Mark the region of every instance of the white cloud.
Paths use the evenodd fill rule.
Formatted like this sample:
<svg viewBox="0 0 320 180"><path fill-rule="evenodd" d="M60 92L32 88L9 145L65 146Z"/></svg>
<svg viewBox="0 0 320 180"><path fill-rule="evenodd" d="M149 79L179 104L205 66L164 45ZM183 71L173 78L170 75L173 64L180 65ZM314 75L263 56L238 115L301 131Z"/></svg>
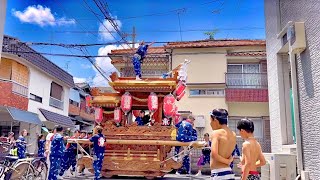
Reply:
<svg viewBox="0 0 320 180"><path fill-rule="evenodd" d="M117 72L119 73L115 67L111 64L111 59L108 57L98 57L97 59L96 57L96 62L97 66L101 68L106 76L109 77L109 74L110 76L112 72ZM107 46L99 48L98 53L98 55L109 55L107 54L111 52L111 50L118 49L129 48L129 46L127 45L118 45L120 46L112 45L107 45ZM93 79L93 86L101 86L99 87L109 86L107 80L93 67L92 67L96 73L95 77Z"/></svg>
<svg viewBox="0 0 320 180"><path fill-rule="evenodd" d="M42 27L45 26L49 25L50 26L54 26L58 25L59 26L66 25L70 25L75 24L75 19L68 19L64 17L57 19L55 17L52 13L50 8L39 5L35 6L36 5L32 6L28 6L22 13L22 11L18 11L14 9L12 10L12 14L20 20L20 21L25 23L36 24Z"/></svg>
<svg viewBox="0 0 320 180"><path fill-rule="evenodd" d="M73 77L74 83L83 83L88 81L86 80L88 79L84 78Z"/></svg>
<svg viewBox="0 0 320 180"><path fill-rule="evenodd" d="M117 34L115 29L114 28L108 20L104 20L103 25L101 22L99 26L99 31L103 33L99 33L101 38L103 39L101 40L106 40L106 41L110 40L114 40L116 36L116 34ZM119 30L121 29L122 25L123 24L119 21L121 20L117 20L116 17L111 17L115 19L114 21L117 25Z"/></svg>

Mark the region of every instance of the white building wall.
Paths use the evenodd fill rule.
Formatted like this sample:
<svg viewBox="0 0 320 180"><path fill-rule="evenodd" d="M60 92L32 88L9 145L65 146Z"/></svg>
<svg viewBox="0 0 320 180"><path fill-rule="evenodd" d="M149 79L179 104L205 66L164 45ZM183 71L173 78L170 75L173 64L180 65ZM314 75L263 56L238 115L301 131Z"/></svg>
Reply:
<svg viewBox="0 0 320 180"><path fill-rule="evenodd" d="M63 86L63 99L64 105L63 110L53 107L49 105L50 94L51 84L54 81L60 85L64 85L63 84L37 69L29 66L29 94L31 93L38 96L42 97L42 103L34 101L29 99L28 106L28 111L35 113L39 115L40 120L44 121L45 120L39 110L41 108L66 116L68 116L69 102L69 87ZM28 129L29 135L27 138L27 142L33 144L27 148L28 152L33 153L37 153L37 137L41 132L41 126L34 125L30 125L26 123L20 123L20 133L24 129Z"/></svg>
<svg viewBox="0 0 320 180"><path fill-rule="evenodd" d="M67 116L68 116L69 102L69 87L63 86L63 99L64 105L63 110L53 107L49 105L50 95L51 83L54 82L58 83L59 85L63 85L63 84L40 71L32 67L30 67L30 76L29 89L29 93L31 93L36 95L42 97L42 103L37 102L32 100L29 100L28 109L28 111L33 112L38 114L40 113L39 108L41 108L60 114Z"/></svg>

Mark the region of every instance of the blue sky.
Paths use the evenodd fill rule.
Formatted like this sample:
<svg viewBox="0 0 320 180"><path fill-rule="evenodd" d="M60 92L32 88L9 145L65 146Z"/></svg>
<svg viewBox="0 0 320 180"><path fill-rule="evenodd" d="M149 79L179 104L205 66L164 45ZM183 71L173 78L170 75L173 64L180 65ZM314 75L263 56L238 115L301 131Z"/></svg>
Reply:
<svg viewBox="0 0 320 180"><path fill-rule="evenodd" d="M214 36L218 39L222 38L251 39L265 39L264 24L264 13L263 0L160 0L156 1L138 0L100 0L108 3L111 14L121 28L121 32L131 33L133 25L135 26L137 35L136 40L164 42L173 41L180 41L179 24L177 9L185 8L185 12L180 13L180 18L182 34L182 40L199 40L208 38L203 34L208 30L218 29L218 33ZM120 39L115 32L113 37L106 33L102 34L98 34L99 29L105 31L104 27L94 14L88 10L85 1L96 12L102 21L102 15L92 0L9 0L7 6L7 11L5 29L5 34L19 38L23 42L75 43L93 43L114 42ZM103 86L107 84L103 79L92 67L88 61L83 59L51 56L46 57L51 60L77 78L77 81L87 80L91 83L97 86ZM50 46L32 46L39 52L74 54L83 54L79 50L61 48ZM112 49L118 48L115 46L102 47L97 46L88 48L90 55L106 54ZM97 62L100 67L109 72L112 68L109 58L98 58ZM92 31L92 33L86 33L82 31ZM106 21L105 26L111 26ZM129 36L127 40L132 40Z"/></svg>

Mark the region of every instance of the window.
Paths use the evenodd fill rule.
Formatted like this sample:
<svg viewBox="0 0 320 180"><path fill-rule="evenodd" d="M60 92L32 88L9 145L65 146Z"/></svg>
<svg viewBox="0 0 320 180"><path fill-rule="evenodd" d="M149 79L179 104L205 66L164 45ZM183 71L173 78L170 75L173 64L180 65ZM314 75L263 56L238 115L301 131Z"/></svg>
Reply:
<svg viewBox="0 0 320 180"><path fill-rule="evenodd" d="M51 84L50 98L49 103L50 106L63 110L63 100L62 102L63 96L63 87L53 82Z"/></svg>
<svg viewBox="0 0 320 180"><path fill-rule="evenodd" d="M56 83L52 82L51 85L51 87L50 96L58 100L62 100L63 87L59 85Z"/></svg>
<svg viewBox="0 0 320 180"><path fill-rule="evenodd" d="M260 65L258 64L228 64L227 71L229 73L260 73Z"/></svg>
<svg viewBox="0 0 320 180"><path fill-rule="evenodd" d="M264 133L264 130L263 119L259 118L248 118L251 119L254 123L254 136L257 138L263 138L264 136L263 137ZM228 119L228 126L232 131L236 132L237 136L241 136L239 134L239 132L237 128L237 124L240 119L244 119L244 117L242 118L240 117L236 118L232 118L232 117Z"/></svg>
<svg viewBox="0 0 320 180"><path fill-rule="evenodd" d="M34 94L30 93L30 98L29 99L42 103L42 97L38 96Z"/></svg>
<svg viewBox="0 0 320 180"><path fill-rule="evenodd" d="M267 82L265 82L267 79L266 74L260 73L260 65L258 64L228 64L227 69L227 85L236 88L259 88Z"/></svg>
<svg viewBox="0 0 320 180"><path fill-rule="evenodd" d="M224 96L224 89L191 89L190 92L190 96L215 96L220 97Z"/></svg>

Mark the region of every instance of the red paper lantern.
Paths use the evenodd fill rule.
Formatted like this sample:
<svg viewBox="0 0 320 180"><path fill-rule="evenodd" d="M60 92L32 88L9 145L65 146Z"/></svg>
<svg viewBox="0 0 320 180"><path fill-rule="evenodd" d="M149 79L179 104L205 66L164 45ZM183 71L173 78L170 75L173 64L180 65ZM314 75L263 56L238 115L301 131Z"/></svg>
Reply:
<svg viewBox="0 0 320 180"><path fill-rule="evenodd" d="M101 108L95 108L95 121L99 124L102 122L103 118L103 109Z"/></svg>
<svg viewBox="0 0 320 180"><path fill-rule="evenodd" d="M177 97L177 101L180 101L185 94L185 91L184 91L178 96Z"/></svg>
<svg viewBox="0 0 320 180"><path fill-rule="evenodd" d="M121 108L124 113L125 111L126 116L127 114L131 109L132 107L132 97L129 92L126 92L126 93L122 95L121 102Z"/></svg>
<svg viewBox="0 0 320 180"><path fill-rule="evenodd" d="M164 97L164 106L163 104L164 115L168 118L172 117L174 115L175 111L175 97L171 94L170 94Z"/></svg>
<svg viewBox="0 0 320 180"><path fill-rule="evenodd" d="M91 107L92 104L91 103L92 100L91 95L90 97L89 95L85 97L86 105L86 107Z"/></svg>
<svg viewBox="0 0 320 180"><path fill-rule="evenodd" d="M158 96L154 93L153 92L151 93L150 94L148 98L148 108L151 113L153 113L157 111L158 109Z"/></svg>
<svg viewBox="0 0 320 180"><path fill-rule="evenodd" d="M122 119L122 113L120 108L115 108L114 113L114 120L116 123L120 123Z"/></svg>
<svg viewBox="0 0 320 180"><path fill-rule="evenodd" d="M184 91L186 88L185 82L184 84L182 81L180 81L175 91L176 96L180 96Z"/></svg>
<svg viewBox="0 0 320 180"><path fill-rule="evenodd" d="M140 113L140 110L133 110L132 112L135 117L138 117Z"/></svg>

